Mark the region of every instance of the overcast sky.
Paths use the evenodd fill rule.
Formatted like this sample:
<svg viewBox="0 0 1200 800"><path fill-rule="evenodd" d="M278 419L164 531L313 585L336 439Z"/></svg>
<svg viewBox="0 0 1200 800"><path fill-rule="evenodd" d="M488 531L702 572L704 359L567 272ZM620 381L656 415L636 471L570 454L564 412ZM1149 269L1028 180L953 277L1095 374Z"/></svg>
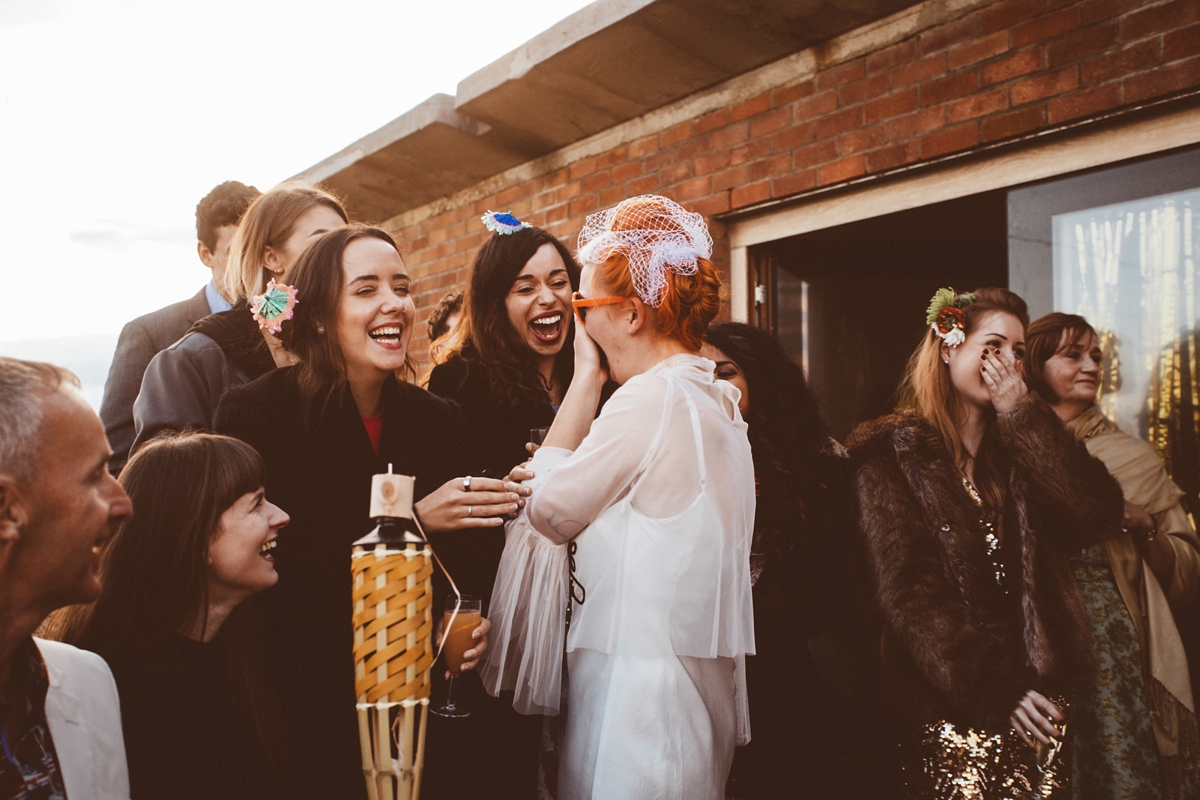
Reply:
<svg viewBox="0 0 1200 800"><path fill-rule="evenodd" d="M0 0L0 341L14 355L14 341L88 334L100 343L112 341L126 320L192 295L209 277L195 255L194 209L198 200L220 181L235 179L267 189L380 127L436 92L454 94L457 82L587 4L584 0L525 0L518 4L460 0L341 0L336 3L305 0Z"/></svg>

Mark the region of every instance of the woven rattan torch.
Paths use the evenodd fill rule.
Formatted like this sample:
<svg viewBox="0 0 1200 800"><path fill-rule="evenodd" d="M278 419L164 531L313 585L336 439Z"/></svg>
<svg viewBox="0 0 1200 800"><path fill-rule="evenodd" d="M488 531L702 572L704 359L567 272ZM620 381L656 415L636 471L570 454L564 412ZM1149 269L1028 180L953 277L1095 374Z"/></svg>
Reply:
<svg viewBox="0 0 1200 800"><path fill-rule="evenodd" d="M373 476L370 515L378 524L373 532L354 543L352 552L354 649L358 719L364 772L369 800L419 800L434 649L432 611L432 552L413 516L412 505L414 478L393 474Z"/></svg>

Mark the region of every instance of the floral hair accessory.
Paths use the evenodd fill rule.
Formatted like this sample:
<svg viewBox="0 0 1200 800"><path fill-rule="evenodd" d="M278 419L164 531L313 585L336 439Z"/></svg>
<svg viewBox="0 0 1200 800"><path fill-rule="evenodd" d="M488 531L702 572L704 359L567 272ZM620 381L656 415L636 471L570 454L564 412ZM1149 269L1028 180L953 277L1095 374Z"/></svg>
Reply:
<svg viewBox="0 0 1200 800"><path fill-rule="evenodd" d="M294 308L298 301L296 288L283 284L277 285L273 278L268 283L264 293L253 297L251 305L252 316L260 328L274 334L281 330L283 321L292 320Z"/></svg>
<svg viewBox="0 0 1200 800"><path fill-rule="evenodd" d="M926 323L930 325L935 334L951 347L957 347L965 341L965 316L964 309L976 299L974 294L958 294L951 288L941 288L935 293L928 307Z"/></svg>
<svg viewBox="0 0 1200 800"><path fill-rule="evenodd" d="M521 221L510 213L493 212L489 210L480 218L489 231L503 235L509 235L522 229L532 227L529 223Z"/></svg>

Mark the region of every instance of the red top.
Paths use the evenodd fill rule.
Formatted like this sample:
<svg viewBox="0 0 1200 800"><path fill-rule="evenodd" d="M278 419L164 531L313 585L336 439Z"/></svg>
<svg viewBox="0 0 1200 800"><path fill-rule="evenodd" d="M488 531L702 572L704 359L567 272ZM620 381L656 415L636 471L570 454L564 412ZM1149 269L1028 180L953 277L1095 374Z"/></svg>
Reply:
<svg viewBox="0 0 1200 800"><path fill-rule="evenodd" d="M366 416L362 417L363 422L374 450L376 456L379 456L380 445L383 425L383 414L369 417Z"/></svg>

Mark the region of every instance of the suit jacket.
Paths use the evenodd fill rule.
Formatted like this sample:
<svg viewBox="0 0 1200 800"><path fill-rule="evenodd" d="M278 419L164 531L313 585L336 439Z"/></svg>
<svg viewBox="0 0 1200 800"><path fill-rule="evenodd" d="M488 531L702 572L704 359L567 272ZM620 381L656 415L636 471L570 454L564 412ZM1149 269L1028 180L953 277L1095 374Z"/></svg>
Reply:
<svg viewBox="0 0 1200 800"><path fill-rule="evenodd" d="M142 316L126 324L121 332L105 385L100 413L114 455L109 464L110 471L114 474L118 473L128 458L135 436L133 413L133 405L141 386L144 373L154 356L182 337L195 322L211 313L203 287L195 296Z"/></svg>
<svg viewBox="0 0 1200 800"><path fill-rule="evenodd" d="M130 800L130 791L117 688L107 663L98 655L60 642L35 639L47 669L49 684L45 702L45 711L67 795L71 800Z"/></svg>

